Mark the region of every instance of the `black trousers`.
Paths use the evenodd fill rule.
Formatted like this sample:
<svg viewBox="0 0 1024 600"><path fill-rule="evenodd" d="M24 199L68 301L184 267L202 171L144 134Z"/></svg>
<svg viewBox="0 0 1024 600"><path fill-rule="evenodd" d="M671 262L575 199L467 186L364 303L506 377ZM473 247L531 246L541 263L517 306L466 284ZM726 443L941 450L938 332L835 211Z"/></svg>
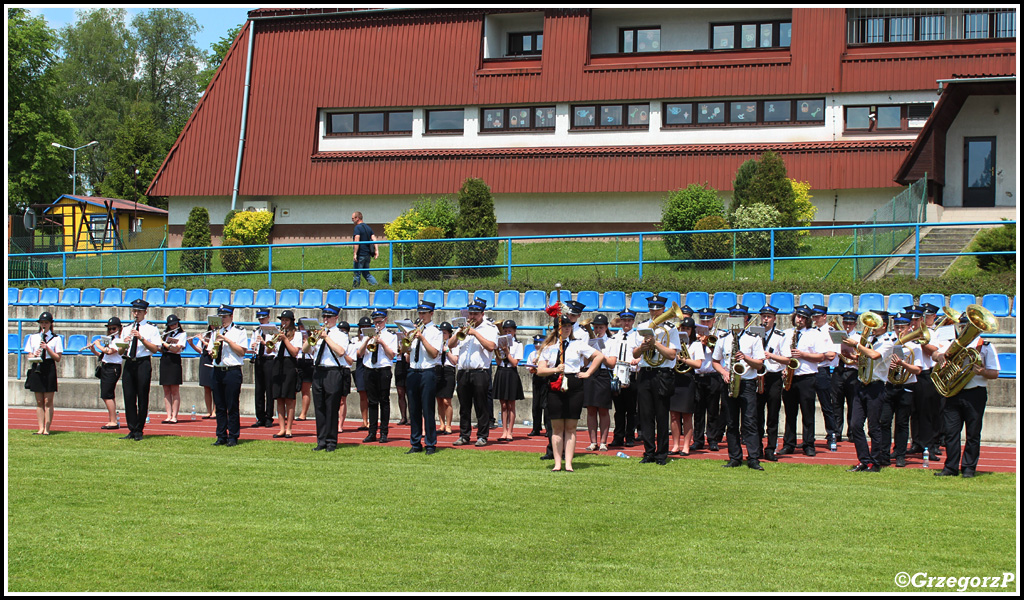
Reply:
<svg viewBox="0 0 1024 600"><path fill-rule="evenodd" d="M265 423L273 420L275 407L275 399L272 394L273 369L273 359L258 357L254 362L255 412L257 423Z"/></svg>
<svg viewBox="0 0 1024 600"><path fill-rule="evenodd" d="M756 391L757 383L756 379L741 381L739 396L735 398L727 395L727 411L726 434L730 461L743 461L743 450L741 444L746 446L748 460L758 460L761 456L761 445L757 425L757 396ZM733 372L730 376L737 376Z"/></svg>
<svg viewBox="0 0 1024 600"><path fill-rule="evenodd" d="M945 444L943 411L946 400L936 389L931 377L932 370L928 369L917 376L917 383L914 389L914 405L918 422L918 432L913 436L914 441L925 447L930 448L933 456L935 450Z"/></svg>
<svg viewBox="0 0 1024 600"><path fill-rule="evenodd" d="M626 441L635 442L635 436L637 416L637 374L630 372L629 387L620 389L618 396L613 396L614 416L613 445L620 445Z"/></svg>
<svg viewBox="0 0 1024 600"><path fill-rule="evenodd" d="M539 432L542 424L546 431L550 431L549 423L550 418L547 414L547 384L547 378L534 375L532 375L533 402L532 403L532 418L533 422L532 429L533 432Z"/></svg>
<svg viewBox="0 0 1024 600"><path fill-rule="evenodd" d="M845 368L842 364L832 371L831 384L833 404L833 413L835 421L835 432L837 436L842 435L844 420L847 425L846 436L849 440L851 434L853 402L857 385L857 368Z"/></svg>
<svg viewBox="0 0 1024 600"><path fill-rule="evenodd" d="M816 374L794 376L790 390L783 392L783 404L785 408L785 429L783 439L784 447L796 449L796 421L798 409L802 420L802 448L813 448L815 437L815 399L816 395L815 384Z"/></svg>
<svg viewBox="0 0 1024 600"><path fill-rule="evenodd" d="M885 383L880 381L873 381L870 385L862 387L862 393L865 397L867 415L868 431L871 443L870 447L871 463L883 466L883 455L886 465L888 460L888 447L883 448L888 442L883 438L882 425L882 414L885 391Z"/></svg>
<svg viewBox="0 0 1024 600"><path fill-rule="evenodd" d="M666 368L661 369L641 368L637 378L637 411L640 436L644 446L644 457L659 460L667 460L668 451L670 399L674 389L674 374L672 369Z"/></svg>
<svg viewBox="0 0 1024 600"><path fill-rule="evenodd" d="M976 470L980 454L980 438L984 413L987 402L987 387L978 387L964 390L947 400L943 413L946 449L947 453L944 467L944 471L955 473L961 472L972 473ZM963 429L966 437L961 461L960 433Z"/></svg>
<svg viewBox="0 0 1024 600"><path fill-rule="evenodd" d="M408 370L406 382L406 390L411 431L410 442L412 448L418 449L423 447L423 439L425 436L426 448L435 448L437 440L435 414L436 401L435 396L437 384L437 373L434 368L421 370L413 369Z"/></svg>
<svg viewBox="0 0 1024 600"><path fill-rule="evenodd" d="M819 366L815 380L815 390L823 417L827 436L837 435L838 431L833 410L833 401L831 389L831 376L829 366L821 367Z"/></svg>
<svg viewBox="0 0 1024 600"><path fill-rule="evenodd" d="M459 436L464 440L469 440L472 430L472 412L475 408L477 418L477 440L487 440L491 421L493 417L493 402L489 400L491 380L491 373L489 369L463 370L458 372L457 389L459 404L460 428Z"/></svg>
<svg viewBox="0 0 1024 600"><path fill-rule="evenodd" d="M317 447L333 448L337 446L338 440L340 403L342 395L344 379L350 376L349 370L338 367L329 368L321 367L314 367L311 389L312 399L316 424L317 440Z"/></svg>
<svg viewBox="0 0 1024 600"><path fill-rule="evenodd" d="M721 393L724 382L716 372L708 375L695 375L696 387L695 401L696 405L693 420L693 443L703 443L706 430L709 442L717 444L723 430L719 427L720 417L720 403Z"/></svg>
<svg viewBox="0 0 1024 600"><path fill-rule="evenodd" d="M126 422L130 434L137 436L142 436L148 412L151 381L151 361L149 357L134 359L124 359L122 374L122 389L125 408Z"/></svg>
<svg viewBox="0 0 1024 600"><path fill-rule="evenodd" d="M388 435L390 416L390 394L392 370L389 366L384 368L369 368L364 370L364 382L368 400L369 418L369 437L376 437L378 430L378 419L380 433L383 438Z"/></svg>
<svg viewBox="0 0 1024 600"><path fill-rule="evenodd" d="M859 381L855 379L855 393L853 404L852 415L848 431L849 438L854 444L860 464L874 464L874 459L865 434L865 424L868 420L869 407L872 403L871 398L884 392L884 386L882 382L875 382L866 386Z"/></svg>
<svg viewBox="0 0 1024 600"><path fill-rule="evenodd" d="M778 432L779 418L782 402L783 381L782 372L767 372L764 376L764 393L757 394L757 435L766 437L765 449L775 451L778 444Z"/></svg>
<svg viewBox="0 0 1024 600"><path fill-rule="evenodd" d="M218 440L238 439L240 433L239 400L242 382L242 375L241 366L228 368L206 367L213 368L213 385L211 389L217 412L217 425L216 434Z"/></svg>
<svg viewBox="0 0 1024 600"><path fill-rule="evenodd" d="M882 395L879 421L880 435L879 462L880 466L890 466L890 446L894 443L892 450L892 458L905 457L909 438L909 422L912 403L912 394L902 387L886 383ZM892 431L895 424L895 432Z"/></svg>

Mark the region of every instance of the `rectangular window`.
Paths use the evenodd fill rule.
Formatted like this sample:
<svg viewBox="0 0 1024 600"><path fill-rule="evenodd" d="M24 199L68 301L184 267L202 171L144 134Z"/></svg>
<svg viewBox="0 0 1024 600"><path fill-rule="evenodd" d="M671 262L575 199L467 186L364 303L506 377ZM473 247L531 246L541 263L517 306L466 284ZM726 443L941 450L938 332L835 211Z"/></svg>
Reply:
<svg viewBox="0 0 1024 600"><path fill-rule="evenodd" d="M901 117L902 111L900 106L879 106L877 112L877 129L901 129Z"/></svg>
<svg viewBox="0 0 1024 600"><path fill-rule="evenodd" d="M91 214L89 217L88 227L92 244L96 247L113 243L114 239L114 234L113 227L108 225L108 219L106 214Z"/></svg>
<svg viewBox="0 0 1024 600"><path fill-rule="evenodd" d="M893 42L905 42L914 41L915 37L914 30L914 17L895 17L889 19L889 37L888 41Z"/></svg>
<svg viewBox="0 0 1024 600"><path fill-rule="evenodd" d="M757 102L753 101L746 101L742 102L734 102L730 103L730 122L734 123L757 122Z"/></svg>
<svg viewBox="0 0 1024 600"><path fill-rule="evenodd" d="M663 121L665 125L687 125L692 124L693 110L693 103L665 103L663 113Z"/></svg>
<svg viewBox="0 0 1024 600"><path fill-rule="evenodd" d="M964 15L964 39L980 39L989 37L989 22L990 18L988 13L973 13Z"/></svg>
<svg viewBox="0 0 1024 600"><path fill-rule="evenodd" d="M764 113L763 117L765 122L769 123L780 122L789 122L791 119L792 101L788 100L781 101L764 101Z"/></svg>
<svg viewBox="0 0 1024 600"><path fill-rule="evenodd" d="M982 9L965 12L928 8L916 9L849 9L847 21L848 44L908 43L966 39L1012 38L1016 36L1016 12L991 9Z"/></svg>
<svg viewBox="0 0 1024 600"><path fill-rule="evenodd" d="M845 130L858 133L869 132L877 132L909 131L922 128L929 116L933 107L933 103L916 103L918 104L895 105L849 106L845 107Z"/></svg>
<svg viewBox="0 0 1024 600"><path fill-rule="evenodd" d="M329 115L327 133L351 133L355 131L354 126L355 115L350 113L351 114L333 114Z"/></svg>
<svg viewBox="0 0 1024 600"><path fill-rule="evenodd" d="M725 123L725 104L720 101L715 103L702 103L698 105L697 116L697 120L699 124L719 123Z"/></svg>
<svg viewBox="0 0 1024 600"><path fill-rule="evenodd" d="M824 99L774 99L770 100L745 100L725 102L665 103L663 107L663 128L686 127L700 127L706 125L740 126L751 125L779 125L800 123L819 124L824 121Z"/></svg>
<svg viewBox="0 0 1024 600"><path fill-rule="evenodd" d="M527 32L523 33L508 33L508 49L507 56L536 56L542 53L543 36L542 32Z"/></svg>
<svg viewBox="0 0 1024 600"><path fill-rule="evenodd" d="M791 42L791 22L776 22L769 22L718 24L711 24L711 32L710 49L717 50L772 48L789 47Z"/></svg>
<svg viewBox="0 0 1024 600"><path fill-rule="evenodd" d="M797 122L824 121L824 100L797 100Z"/></svg>
<svg viewBox="0 0 1024 600"><path fill-rule="evenodd" d="M869 107L847 107L846 112L846 128L849 130L869 130L871 125L870 116L871 112Z"/></svg>
<svg viewBox="0 0 1024 600"><path fill-rule="evenodd" d="M920 17L919 22L919 39L922 41L937 41L945 39L945 24L946 20L944 16L940 15L930 15Z"/></svg>
<svg viewBox="0 0 1024 600"><path fill-rule="evenodd" d="M412 110L409 111L377 112L360 112L328 113L327 118L327 135L371 135L404 134L412 133Z"/></svg>
<svg viewBox="0 0 1024 600"><path fill-rule="evenodd" d="M601 115L600 124L603 126L622 126L622 106L603 106L601 109Z"/></svg>
<svg viewBox="0 0 1024 600"><path fill-rule="evenodd" d="M572 129L639 129L649 127L650 104L615 104L613 105L585 105L572 107Z"/></svg>
<svg viewBox="0 0 1024 600"><path fill-rule="evenodd" d="M713 40L712 49L734 49L735 26L713 26Z"/></svg>
<svg viewBox="0 0 1024 600"><path fill-rule="evenodd" d="M660 27L639 27L637 28L623 28L619 30L619 53L627 53L657 52L661 51L660 34Z"/></svg>
<svg viewBox="0 0 1024 600"><path fill-rule="evenodd" d="M412 129L413 114L412 111L403 111L397 112L388 113L388 131L393 133L404 132L411 133Z"/></svg>
<svg viewBox="0 0 1024 600"><path fill-rule="evenodd" d="M514 130L553 130L555 126L555 106L546 106L544 107L522 107L486 108L482 110L483 116L481 131L486 132L496 132Z"/></svg>
<svg viewBox="0 0 1024 600"><path fill-rule="evenodd" d="M640 104L638 105L629 105L628 110L628 114L627 125L641 125L646 126L649 121L649 104Z"/></svg>
<svg viewBox="0 0 1024 600"><path fill-rule="evenodd" d="M426 131L429 133L462 133L464 129L464 119L465 111L462 109L447 109L443 110L427 110L427 127Z"/></svg>
<svg viewBox="0 0 1024 600"><path fill-rule="evenodd" d="M995 14L996 20L996 32L995 37L1000 38L1011 38L1016 36L1016 12L999 12Z"/></svg>

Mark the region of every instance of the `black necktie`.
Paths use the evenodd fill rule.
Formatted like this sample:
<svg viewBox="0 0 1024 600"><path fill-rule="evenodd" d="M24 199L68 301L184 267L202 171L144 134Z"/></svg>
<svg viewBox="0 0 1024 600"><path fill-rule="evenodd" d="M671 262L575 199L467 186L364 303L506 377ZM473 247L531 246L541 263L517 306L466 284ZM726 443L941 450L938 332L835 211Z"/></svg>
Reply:
<svg viewBox="0 0 1024 600"><path fill-rule="evenodd" d="M371 364L372 364L371 368L375 368L378 358L378 353L380 345L380 341L378 340L374 347L374 349L371 354Z"/></svg>
<svg viewBox="0 0 1024 600"><path fill-rule="evenodd" d="M418 363L420 359L420 354L421 340L417 339L416 343L416 347L414 355L414 363Z"/></svg>
<svg viewBox="0 0 1024 600"><path fill-rule="evenodd" d="M322 340L320 349L319 349L315 363L318 366L322 366L322 358L324 354L326 347L327 347L326 340Z"/></svg>
<svg viewBox="0 0 1024 600"><path fill-rule="evenodd" d="M129 358L134 359L136 358L137 347L138 343L138 338L133 338L130 346L129 353ZM133 331L137 331L139 326L138 322L133 323Z"/></svg>

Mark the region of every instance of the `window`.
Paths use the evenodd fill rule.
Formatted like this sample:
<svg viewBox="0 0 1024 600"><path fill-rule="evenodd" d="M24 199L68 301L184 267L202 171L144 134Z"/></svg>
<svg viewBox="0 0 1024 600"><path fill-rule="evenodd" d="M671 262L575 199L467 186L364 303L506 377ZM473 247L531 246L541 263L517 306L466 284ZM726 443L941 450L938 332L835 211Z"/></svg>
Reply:
<svg viewBox="0 0 1024 600"><path fill-rule="evenodd" d="M114 228L112 224L108 225L108 219L106 214L89 214L88 229L91 241L95 248L114 243Z"/></svg>
<svg viewBox="0 0 1024 600"><path fill-rule="evenodd" d="M556 111L554 106L544 106L542 107L522 107L488 108L482 109L481 132L504 132L520 130L555 130L555 115Z"/></svg>
<svg viewBox="0 0 1024 600"><path fill-rule="evenodd" d="M968 39L1012 38L1016 36L1016 12L988 9L965 12L951 11L947 13L940 9L849 9L848 14L848 44L903 43Z"/></svg>
<svg viewBox="0 0 1024 600"><path fill-rule="evenodd" d="M824 99L773 99L771 100L745 100L725 102L672 102L663 104L663 128L694 127L709 125L738 126L749 125L779 125L803 123L820 126L824 121Z"/></svg>
<svg viewBox="0 0 1024 600"><path fill-rule="evenodd" d="M693 103L665 103L663 113L663 123L668 126L675 125L687 125L692 124L693 110Z"/></svg>
<svg viewBox="0 0 1024 600"><path fill-rule="evenodd" d="M623 28L619 30L619 53L661 52L660 27L644 27L642 28Z"/></svg>
<svg viewBox="0 0 1024 600"><path fill-rule="evenodd" d="M649 127L649 119L650 105L644 104L585 105L572 107L572 129L645 129Z"/></svg>
<svg viewBox="0 0 1024 600"><path fill-rule="evenodd" d="M507 56L524 56L539 55L542 53L543 37L543 32L529 32L525 33L508 33L508 47Z"/></svg>
<svg viewBox="0 0 1024 600"><path fill-rule="evenodd" d="M393 111L327 113L327 128L326 132L328 136L357 135L411 134L412 128L412 110L408 111Z"/></svg>
<svg viewBox="0 0 1024 600"><path fill-rule="evenodd" d="M427 110L427 133L462 133L464 129L464 109L447 109L443 110Z"/></svg>
<svg viewBox="0 0 1024 600"><path fill-rule="evenodd" d="M845 129L850 132L882 132L905 131L922 128L934 106L930 103L917 103L919 104L898 105L846 106L845 111Z"/></svg>
<svg viewBox="0 0 1024 600"><path fill-rule="evenodd" d="M791 22L746 22L742 23L712 24L710 46L711 50L725 50L790 47L791 43Z"/></svg>

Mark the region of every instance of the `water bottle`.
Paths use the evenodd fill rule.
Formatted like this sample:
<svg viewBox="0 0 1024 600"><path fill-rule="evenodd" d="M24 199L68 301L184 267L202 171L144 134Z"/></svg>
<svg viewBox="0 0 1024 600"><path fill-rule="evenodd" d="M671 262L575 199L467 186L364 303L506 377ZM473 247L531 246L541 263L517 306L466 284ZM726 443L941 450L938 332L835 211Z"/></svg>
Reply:
<svg viewBox="0 0 1024 600"><path fill-rule="evenodd" d="M119 410L116 410L115 413L115 421L119 427Z"/></svg>
<svg viewBox="0 0 1024 600"><path fill-rule="evenodd" d="M146 421L147 426L150 422L150 418L147 414Z"/></svg>
<svg viewBox="0 0 1024 600"><path fill-rule="evenodd" d="M502 425L502 420L503 419L499 418L497 420L497 425L500 426Z"/></svg>
<svg viewBox="0 0 1024 600"><path fill-rule="evenodd" d="M930 458L929 454L929 450L926 446L923 451L923 459L922 468L929 468Z"/></svg>
<svg viewBox="0 0 1024 600"><path fill-rule="evenodd" d="M837 450L837 444L835 436L833 434L830 439L830 451L832 452L836 452Z"/></svg>
<svg viewBox="0 0 1024 600"><path fill-rule="evenodd" d="M532 424L533 423L529 420L524 420L523 423L524 426L531 426Z"/></svg>
<svg viewBox="0 0 1024 600"><path fill-rule="evenodd" d="M629 457L627 454L621 451L616 452L616 456L620 458L624 458L628 459Z"/></svg>
<svg viewBox="0 0 1024 600"><path fill-rule="evenodd" d="M191 420L196 420L196 408L195 404L193 404L191 412Z"/></svg>

